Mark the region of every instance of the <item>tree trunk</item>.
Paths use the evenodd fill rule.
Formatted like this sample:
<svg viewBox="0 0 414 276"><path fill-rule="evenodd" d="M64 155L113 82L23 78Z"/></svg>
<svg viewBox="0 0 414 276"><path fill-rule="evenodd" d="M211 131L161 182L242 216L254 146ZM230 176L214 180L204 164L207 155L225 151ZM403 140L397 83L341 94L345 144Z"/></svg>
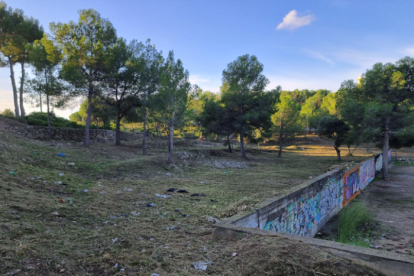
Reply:
<svg viewBox="0 0 414 276"><path fill-rule="evenodd" d="M39 93L40 99L40 111L42 114L42 97L41 93Z"/></svg>
<svg viewBox="0 0 414 276"><path fill-rule="evenodd" d="M92 106L92 102L93 88L89 86L88 99L87 118L85 128L85 136L84 145L85 147L89 147L90 129L91 117Z"/></svg>
<svg viewBox="0 0 414 276"><path fill-rule="evenodd" d="M232 153L232 150L230 140L230 133L228 133L227 136L227 140L229 153Z"/></svg>
<svg viewBox="0 0 414 276"><path fill-rule="evenodd" d="M338 162L339 161L341 161L341 157L340 152L339 146L338 148L336 145L334 147L337 153Z"/></svg>
<svg viewBox="0 0 414 276"><path fill-rule="evenodd" d="M143 109L144 107L143 113L144 111L143 118L143 135L142 146L143 154L144 154L148 153L146 151L146 110L144 106Z"/></svg>
<svg viewBox="0 0 414 276"><path fill-rule="evenodd" d="M246 156L244 148L244 142L243 131L243 127L241 127L240 132L240 143L241 157L245 158Z"/></svg>
<svg viewBox="0 0 414 276"><path fill-rule="evenodd" d="M369 152L370 148L370 141L369 143L368 141L367 146L366 152Z"/></svg>
<svg viewBox="0 0 414 276"><path fill-rule="evenodd" d="M22 75L20 85L20 104L21 116L24 117L25 115L24 103L23 94L24 83L25 79L25 75L24 62L21 62L21 67Z"/></svg>
<svg viewBox="0 0 414 276"><path fill-rule="evenodd" d="M48 128L49 136L49 140L52 140L52 136L51 123L50 113L49 106L49 97L50 96L46 95L47 102L47 106L48 122Z"/></svg>
<svg viewBox="0 0 414 276"><path fill-rule="evenodd" d="M18 97L16 85L14 76L13 61L10 57L8 58L9 62L10 70L11 74L10 76L12 84L13 94L14 103L15 109L15 116L18 117L20 116L19 106L18 101Z"/></svg>
<svg viewBox="0 0 414 276"><path fill-rule="evenodd" d="M281 157L283 144L283 124L281 121L280 128L279 143L279 149L278 156Z"/></svg>
<svg viewBox="0 0 414 276"><path fill-rule="evenodd" d="M120 132L120 124L121 118L120 114L119 109L118 109L116 117L116 132L115 141L115 145L121 145Z"/></svg>
<svg viewBox="0 0 414 276"><path fill-rule="evenodd" d="M388 167L388 160L389 140L389 131L390 117L387 117L384 128L383 139L383 154L382 152L383 158L383 162L382 175L384 180L389 180Z"/></svg>
<svg viewBox="0 0 414 276"><path fill-rule="evenodd" d="M169 138L169 152L168 163L171 163L172 161L173 145L174 129L174 123L172 122L170 123Z"/></svg>
<svg viewBox="0 0 414 276"><path fill-rule="evenodd" d="M202 139L203 138L202 131L202 124L200 121L200 134L199 139Z"/></svg>

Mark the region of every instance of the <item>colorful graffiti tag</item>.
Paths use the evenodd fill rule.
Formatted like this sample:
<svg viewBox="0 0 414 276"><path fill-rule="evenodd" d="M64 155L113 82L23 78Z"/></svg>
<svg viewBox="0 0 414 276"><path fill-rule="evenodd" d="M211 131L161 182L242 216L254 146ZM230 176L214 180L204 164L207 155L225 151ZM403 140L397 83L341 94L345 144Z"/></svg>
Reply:
<svg viewBox="0 0 414 276"><path fill-rule="evenodd" d="M360 177L359 179L360 166L358 166L347 172L346 171L343 180L343 194L344 194L342 207L346 206L349 202L359 194L360 190Z"/></svg>
<svg viewBox="0 0 414 276"><path fill-rule="evenodd" d="M360 188L363 189L375 178L375 170L376 166L375 162L375 158L374 158L362 163L360 167Z"/></svg>
<svg viewBox="0 0 414 276"><path fill-rule="evenodd" d="M317 223L328 215L333 208L341 204L341 200L342 190L340 181L332 178L327 181L322 190L313 197L308 199L300 199L299 201L290 203L285 209L281 215L274 220L269 222L265 225L264 229L273 231L305 236L310 232L316 222Z"/></svg>
<svg viewBox="0 0 414 276"><path fill-rule="evenodd" d="M377 157L375 165L376 171L376 172L380 172L382 169L383 165L382 158L382 154L381 154Z"/></svg>

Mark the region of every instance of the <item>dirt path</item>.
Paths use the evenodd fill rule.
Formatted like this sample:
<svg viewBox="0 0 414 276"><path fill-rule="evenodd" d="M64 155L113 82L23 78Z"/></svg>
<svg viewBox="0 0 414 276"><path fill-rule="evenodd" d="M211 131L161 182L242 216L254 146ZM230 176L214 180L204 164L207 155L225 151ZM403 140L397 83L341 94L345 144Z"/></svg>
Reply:
<svg viewBox="0 0 414 276"><path fill-rule="evenodd" d="M378 249L412 255L414 254L414 167L410 166L394 166L390 171L391 180L387 181L382 180L374 182L368 186L360 196L361 201L366 202L375 220L381 223L380 227L377 231L380 238L371 240L371 244L375 246L380 245Z"/></svg>

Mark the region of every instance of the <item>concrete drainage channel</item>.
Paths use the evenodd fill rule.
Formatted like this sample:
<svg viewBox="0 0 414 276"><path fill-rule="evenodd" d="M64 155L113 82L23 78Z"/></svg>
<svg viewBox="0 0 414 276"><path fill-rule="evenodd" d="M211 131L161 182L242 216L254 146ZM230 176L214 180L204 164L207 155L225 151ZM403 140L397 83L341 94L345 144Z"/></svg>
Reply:
<svg viewBox="0 0 414 276"><path fill-rule="evenodd" d="M316 233L335 215L361 192L375 177L376 173L380 173L382 169L383 155L379 154L347 170L340 168L314 178L292 189L288 194L267 200L259 205L253 213L242 212L215 225L213 234L232 239L240 239L248 235L254 235L279 236L304 242L321 248L335 255L352 261L358 264L366 266L382 274L393 276L414 275L414 260L408 256L395 253L381 251L313 238ZM391 162L391 149L387 157L387 162Z"/></svg>

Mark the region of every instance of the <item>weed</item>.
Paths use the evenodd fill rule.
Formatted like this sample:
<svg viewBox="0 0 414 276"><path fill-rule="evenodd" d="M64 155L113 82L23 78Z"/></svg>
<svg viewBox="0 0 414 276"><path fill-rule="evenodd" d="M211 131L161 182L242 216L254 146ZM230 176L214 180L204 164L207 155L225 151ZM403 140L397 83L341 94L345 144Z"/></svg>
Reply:
<svg viewBox="0 0 414 276"><path fill-rule="evenodd" d="M372 216L367 206L362 203L355 201L342 210L340 215L339 220L338 234L337 241L344 243L350 243L352 244L366 247L369 246L369 242L364 236L370 232L370 227L372 223Z"/></svg>

